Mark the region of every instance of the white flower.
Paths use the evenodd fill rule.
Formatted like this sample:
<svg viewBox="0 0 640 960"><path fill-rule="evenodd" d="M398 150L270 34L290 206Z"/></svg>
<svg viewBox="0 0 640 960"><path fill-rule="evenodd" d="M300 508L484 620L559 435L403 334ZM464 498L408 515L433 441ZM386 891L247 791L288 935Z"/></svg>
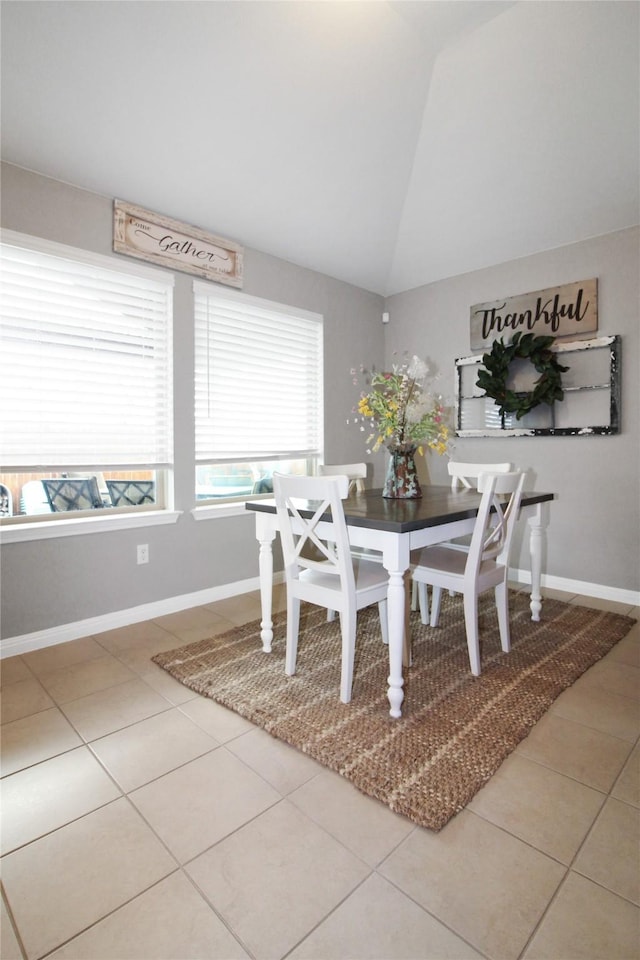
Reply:
<svg viewBox="0 0 640 960"><path fill-rule="evenodd" d="M407 375L414 380L422 380L428 377L429 370L428 365L420 358L414 354L409 364L407 370Z"/></svg>

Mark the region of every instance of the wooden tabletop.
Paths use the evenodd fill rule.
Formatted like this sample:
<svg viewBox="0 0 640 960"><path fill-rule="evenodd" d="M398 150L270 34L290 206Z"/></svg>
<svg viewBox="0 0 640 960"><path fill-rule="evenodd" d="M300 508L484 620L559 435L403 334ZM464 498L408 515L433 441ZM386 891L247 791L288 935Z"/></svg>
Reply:
<svg viewBox="0 0 640 960"><path fill-rule="evenodd" d="M355 493L343 501L346 521L349 525L388 530L398 533L404 533L449 522L471 518L476 515L481 499L481 494L474 490L464 490L453 491L449 485L423 485L422 497L417 499L395 499L382 497L382 488L367 490L361 493ZM276 513L275 499L262 499L245 502L246 509L259 512ZM526 492L522 494L521 506L528 506L553 500L556 494ZM302 515L312 516L319 501L310 501L308 509L301 508Z"/></svg>

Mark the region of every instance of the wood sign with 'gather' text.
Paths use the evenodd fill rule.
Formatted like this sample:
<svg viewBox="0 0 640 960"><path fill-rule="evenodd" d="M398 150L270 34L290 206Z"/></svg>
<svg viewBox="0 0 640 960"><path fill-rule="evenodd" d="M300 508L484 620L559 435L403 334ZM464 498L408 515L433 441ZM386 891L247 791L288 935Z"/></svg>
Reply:
<svg viewBox="0 0 640 960"><path fill-rule="evenodd" d="M243 269L243 247L232 241L222 239L199 229L121 201L115 199L113 246L114 251L176 270L187 272L238 288L242 287Z"/></svg>
<svg viewBox="0 0 640 960"><path fill-rule="evenodd" d="M471 349L485 352L495 340L503 338L505 343L517 332L532 333L536 336L546 336L579 338L583 335L592 335L598 328L597 293L597 278L472 306L470 312Z"/></svg>

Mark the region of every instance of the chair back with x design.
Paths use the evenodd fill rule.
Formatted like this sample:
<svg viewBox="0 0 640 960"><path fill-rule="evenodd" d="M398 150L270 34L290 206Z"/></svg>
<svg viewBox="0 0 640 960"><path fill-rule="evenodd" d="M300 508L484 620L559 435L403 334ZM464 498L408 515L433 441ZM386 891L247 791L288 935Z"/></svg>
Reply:
<svg viewBox="0 0 640 960"><path fill-rule="evenodd" d="M461 550L453 543L444 543L427 547L417 552L411 574L420 587L433 586L430 622L432 627L438 626L442 589L462 593L469 658L472 674L479 675L481 670L478 628L478 596L488 590L494 588L502 651L510 651L510 640L507 584L509 556L515 526L519 513L525 474L522 470L505 473L482 473L478 478L478 491L482 494L468 551ZM422 622L427 623L427 610L421 605Z"/></svg>
<svg viewBox="0 0 640 960"><path fill-rule="evenodd" d="M483 495L469 549L469 556L465 572L467 577L476 575L484 563L494 560L503 567L507 565L516 520L519 512L522 491L526 473L520 471L499 474L481 473L478 479L478 491ZM508 495L507 503L500 499L500 495Z"/></svg>
<svg viewBox="0 0 640 960"><path fill-rule="evenodd" d="M107 479L106 483L111 501L113 506L130 506L151 503L155 503L155 482L152 480L113 480Z"/></svg>
<svg viewBox="0 0 640 960"><path fill-rule="evenodd" d="M100 494L96 477L80 478L42 479L43 486L52 511L57 512L62 512L102 508L104 506Z"/></svg>
<svg viewBox="0 0 640 960"><path fill-rule="evenodd" d="M280 474L276 472L273 477L278 521L284 559L287 596L287 630L285 671L289 676L295 674L299 631L300 603L304 601L339 613L342 642L342 658L340 696L345 703L351 700L357 621L357 611L373 603L379 606L382 640L386 637L386 602L388 574L381 564L352 556L342 500L347 497L349 480L346 475L319 477Z"/></svg>
<svg viewBox="0 0 640 960"><path fill-rule="evenodd" d="M319 465L318 470L320 476L346 475L349 480L349 494L354 490L357 494L362 492L366 489L367 467L365 462L360 463L338 464L323 464Z"/></svg>
<svg viewBox="0 0 640 960"><path fill-rule="evenodd" d="M514 468L510 462L492 463L481 463L456 461L452 460L447 464L449 476L451 477L451 486L453 490L462 488L471 489L477 489L477 482L481 473L505 473L510 471Z"/></svg>
<svg viewBox="0 0 640 960"><path fill-rule="evenodd" d="M335 589L348 596L355 595L355 581L342 500L348 493L348 480L347 476L313 477L274 474L274 487L285 566L286 580L298 585L295 589L304 600L317 596L317 601L321 606L326 593L312 577L305 588L304 571L313 571L333 580L329 581L333 602ZM318 527L322 521L330 523L330 540L320 535ZM300 511L304 508L313 510L312 517L304 517ZM342 609L344 603L334 609Z"/></svg>

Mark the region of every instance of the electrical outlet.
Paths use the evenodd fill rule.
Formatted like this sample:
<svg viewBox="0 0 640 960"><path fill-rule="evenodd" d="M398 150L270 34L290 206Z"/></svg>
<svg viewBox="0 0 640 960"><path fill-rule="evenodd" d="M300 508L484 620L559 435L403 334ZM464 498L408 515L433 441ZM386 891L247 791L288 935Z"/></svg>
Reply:
<svg viewBox="0 0 640 960"><path fill-rule="evenodd" d="M141 544L137 546L137 564L147 564L149 561L149 548L148 544Z"/></svg>

